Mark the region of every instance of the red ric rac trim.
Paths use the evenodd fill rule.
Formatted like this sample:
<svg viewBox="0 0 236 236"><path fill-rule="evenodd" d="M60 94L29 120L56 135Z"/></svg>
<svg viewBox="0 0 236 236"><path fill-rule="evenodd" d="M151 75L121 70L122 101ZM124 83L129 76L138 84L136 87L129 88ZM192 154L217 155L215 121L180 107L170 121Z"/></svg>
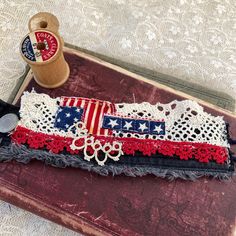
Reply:
<svg viewBox="0 0 236 236"><path fill-rule="evenodd" d="M182 142L178 142L158 140L146 140L131 138L124 138L106 137L98 136L94 138L97 139L103 144L107 143L111 143L115 141L122 142L122 149L125 155L135 155L135 152L139 151L145 155L150 156L157 153L157 152L165 156L174 156L179 159L184 160L194 159L200 162L207 163L210 161L214 161L219 164L225 164L228 158L228 149L224 147L203 143ZM70 147L73 139L71 138L58 136L56 135L51 135L35 132L20 126L18 126L11 136L12 141L18 144L28 144L30 148L37 149L46 149L54 153L59 153L65 150L71 154L78 154L79 150L73 151ZM79 146L83 143L83 139L77 141L81 144Z"/></svg>

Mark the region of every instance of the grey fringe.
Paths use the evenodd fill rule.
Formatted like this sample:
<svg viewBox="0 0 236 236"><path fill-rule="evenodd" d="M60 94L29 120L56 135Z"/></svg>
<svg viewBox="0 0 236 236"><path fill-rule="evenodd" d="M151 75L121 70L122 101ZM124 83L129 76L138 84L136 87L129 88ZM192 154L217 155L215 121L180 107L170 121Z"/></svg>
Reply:
<svg viewBox="0 0 236 236"><path fill-rule="evenodd" d="M148 174L152 174L158 177L165 178L172 180L178 178L186 180L195 180L200 177L207 176L215 178L222 180L226 180L231 178L234 173L225 171L224 172L216 171L212 171L208 170L204 171L186 170L170 169L159 167L160 168L155 167L139 166L136 167L119 164L108 164L104 166L100 166L91 162L84 160L80 157L74 155L56 154L47 151L41 150L29 149L25 146L11 143L9 146L0 147L0 162L5 162L13 160L26 164L30 162L33 158L34 159L42 161L46 164L56 167L64 168L67 167L71 167L80 168L88 171L92 171L101 175L106 176L110 173L114 176L122 174L134 177L139 176L143 176Z"/></svg>

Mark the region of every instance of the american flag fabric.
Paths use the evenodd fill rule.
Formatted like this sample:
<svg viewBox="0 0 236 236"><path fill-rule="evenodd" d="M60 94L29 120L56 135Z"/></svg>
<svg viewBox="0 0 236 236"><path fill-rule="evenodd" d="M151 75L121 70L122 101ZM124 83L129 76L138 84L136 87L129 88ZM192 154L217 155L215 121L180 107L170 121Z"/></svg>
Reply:
<svg viewBox="0 0 236 236"><path fill-rule="evenodd" d="M56 127L60 129L66 130L75 123L81 120L84 108L74 107L66 107L60 106L57 112L55 122L55 127Z"/></svg>
<svg viewBox="0 0 236 236"><path fill-rule="evenodd" d="M163 135L165 134L165 122L161 121L162 122L157 121L153 121L137 119L119 117L111 115L105 115L103 121L103 128L108 129L116 130L124 132L131 132L148 134Z"/></svg>
<svg viewBox="0 0 236 236"><path fill-rule="evenodd" d="M62 97L58 111L56 116L55 127L66 130L75 123L79 121L83 121L84 122L89 133L95 135L112 135L112 131L115 130L125 132L130 132L147 134L164 135L165 133L165 121L153 121L137 119L119 117L114 114L116 110L115 108L115 104L105 101L95 99L68 97Z"/></svg>
<svg viewBox="0 0 236 236"><path fill-rule="evenodd" d="M87 129L90 134L97 135L110 135L112 134L112 130L103 128L102 126L102 122L104 114L111 114L115 113L116 109L115 108L115 104L112 103L107 101L103 101L95 99L84 98L78 97L61 97L60 104L60 108L58 108L66 111L63 114L68 112L68 109L71 109L71 111L73 118L78 116L77 115L73 109L76 108L80 108L83 113L80 118L85 124ZM56 119L56 121L59 117L60 113L58 111ZM58 127L58 122L56 122L54 127ZM67 118L65 122L69 121Z"/></svg>

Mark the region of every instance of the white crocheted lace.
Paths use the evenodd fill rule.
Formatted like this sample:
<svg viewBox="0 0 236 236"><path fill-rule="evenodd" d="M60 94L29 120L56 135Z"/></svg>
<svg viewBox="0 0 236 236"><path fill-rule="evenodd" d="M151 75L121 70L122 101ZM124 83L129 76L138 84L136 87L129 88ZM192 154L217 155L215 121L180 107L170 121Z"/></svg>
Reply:
<svg viewBox="0 0 236 236"><path fill-rule="evenodd" d="M71 126L70 130L75 127L76 128L77 138L74 138L71 145L70 146L72 150L83 150L84 158L85 160L89 161L94 158L98 164L98 165L103 166L107 160L109 158L115 161L118 161L120 156L123 155L122 147L122 143L115 141L112 143L106 142L108 143L102 144L99 140L95 140L93 136L88 136L88 131L85 126L83 122L79 122L72 126ZM79 146L78 147L77 140L81 140L79 139L83 139L83 144ZM101 150L104 154L104 155L103 159L99 158L99 153ZM89 149L91 149L92 147L93 153L89 155Z"/></svg>
<svg viewBox="0 0 236 236"><path fill-rule="evenodd" d="M143 139L145 138L175 141L182 141L199 142L228 147L227 134L226 125L222 117L219 116L215 117L208 113L204 112L203 107L191 100L186 100L184 101L173 101L168 104L157 103L156 105L152 105L146 102L139 104L134 103L132 104L122 103L116 105L117 114L124 116L130 116L135 117L138 119L142 118L156 120L164 120L166 129L165 135L151 135L132 133L123 133L114 131L113 136L133 137ZM19 125L23 126L36 132L59 135L65 137L78 137L78 133L77 135L67 131L63 131L56 128L54 126L55 115L59 105L60 98L51 98L45 94L38 94L33 91L31 92L25 92L21 99L21 107L20 112L21 118Z"/></svg>
<svg viewBox="0 0 236 236"><path fill-rule="evenodd" d="M53 134L70 137L74 137L76 135L64 131L54 127L55 115L58 109L59 105L60 98L52 98L45 94L39 94L34 91L30 92L25 92L21 98L21 103L20 114L21 118L19 122L19 125L32 130L38 132L49 134Z"/></svg>
<svg viewBox="0 0 236 236"><path fill-rule="evenodd" d="M140 104L135 103L131 104L124 103L116 104L116 109L118 114L140 118L150 119L157 120L164 120L166 129L165 135L155 136L157 135L149 135L129 133L123 133L115 131L113 135L120 137L134 137L143 139L146 138L166 140L177 141L185 141L200 142L207 143L215 145L228 147L227 133L225 121L224 121L222 116L218 116L216 117L204 111L202 106L200 106L197 102L189 100L179 101L176 100L166 104L157 103L156 105L151 105L150 103L144 102Z"/></svg>

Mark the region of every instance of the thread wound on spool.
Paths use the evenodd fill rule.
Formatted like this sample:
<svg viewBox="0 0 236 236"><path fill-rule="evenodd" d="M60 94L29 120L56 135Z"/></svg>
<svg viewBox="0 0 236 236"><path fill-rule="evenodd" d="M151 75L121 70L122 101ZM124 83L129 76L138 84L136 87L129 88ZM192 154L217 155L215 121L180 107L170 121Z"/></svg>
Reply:
<svg viewBox="0 0 236 236"><path fill-rule="evenodd" d="M55 88L60 86L66 82L69 76L70 70L68 65L64 58L63 53L63 41L60 37L58 32L59 24L57 18L53 15L49 13L42 12L35 15L30 19L29 24L30 33L23 38L21 45L21 54L23 58L30 66L34 74L34 78L37 83L41 86L47 88Z"/></svg>

